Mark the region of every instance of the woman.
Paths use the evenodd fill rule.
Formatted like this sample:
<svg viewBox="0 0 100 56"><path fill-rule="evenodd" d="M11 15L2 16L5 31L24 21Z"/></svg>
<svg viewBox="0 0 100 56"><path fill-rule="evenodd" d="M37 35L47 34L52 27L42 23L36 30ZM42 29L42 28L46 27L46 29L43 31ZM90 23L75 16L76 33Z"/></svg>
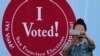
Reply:
<svg viewBox="0 0 100 56"><path fill-rule="evenodd" d="M77 30L75 29L80 30L80 36L78 36L74 35L72 41L68 42L67 43L62 53L63 55L64 56L93 56L92 51L94 50L95 46L94 41L90 39L86 33L87 29L86 24L85 25L84 20L80 19L78 19L76 23L74 25L74 29Z"/></svg>

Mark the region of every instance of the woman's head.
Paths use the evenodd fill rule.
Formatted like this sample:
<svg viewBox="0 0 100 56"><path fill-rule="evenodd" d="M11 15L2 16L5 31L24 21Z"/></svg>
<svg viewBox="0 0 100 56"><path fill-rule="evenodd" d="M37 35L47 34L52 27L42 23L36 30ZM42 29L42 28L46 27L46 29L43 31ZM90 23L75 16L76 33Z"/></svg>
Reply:
<svg viewBox="0 0 100 56"><path fill-rule="evenodd" d="M83 19L79 18L75 23L74 25L74 29L77 29L81 31L81 33L84 32L88 31L87 30L87 29L86 25Z"/></svg>

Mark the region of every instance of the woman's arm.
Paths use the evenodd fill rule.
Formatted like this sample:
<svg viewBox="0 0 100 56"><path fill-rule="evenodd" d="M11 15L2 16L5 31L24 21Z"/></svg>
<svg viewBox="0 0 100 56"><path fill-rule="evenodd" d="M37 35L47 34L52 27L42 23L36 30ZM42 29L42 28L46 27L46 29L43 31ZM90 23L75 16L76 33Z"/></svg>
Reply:
<svg viewBox="0 0 100 56"><path fill-rule="evenodd" d="M89 48L91 51L95 49L95 45L93 40L88 37L86 33L83 33L85 34L81 36L83 37L87 40L87 44Z"/></svg>
<svg viewBox="0 0 100 56"><path fill-rule="evenodd" d="M93 51L95 49L95 45L93 40L87 37L86 39L88 43L88 47L90 51Z"/></svg>
<svg viewBox="0 0 100 56"><path fill-rule="evenodd" d="M69 54L71 49L73 46L74 45L75 45L79 42L77 36L74 36L72 40L66 43L65 47L64 48L62 54L63 52L63 56L64 54L67 55Z"/></svg>
<svg viewBox="0 0 100 56"><path fill-rule="evenodd" d="M67 42L62 52L63 56L68 56L70 52L70 50L73 44L71 43L73 42Z"/></svg>

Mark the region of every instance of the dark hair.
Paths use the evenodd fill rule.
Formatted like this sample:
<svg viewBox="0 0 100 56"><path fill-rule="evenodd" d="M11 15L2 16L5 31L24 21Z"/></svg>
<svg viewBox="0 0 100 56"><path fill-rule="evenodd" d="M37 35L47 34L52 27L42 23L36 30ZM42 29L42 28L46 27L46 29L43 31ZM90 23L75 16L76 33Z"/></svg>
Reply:
<svg viewBox="0 0 100 56"><path fill-rule="evenodd" d="M74 29L75 27L75 26L79 24L84 26L85 31L87 31L87 28L85 23L83 19L79 18L74 24Z"/></svg>

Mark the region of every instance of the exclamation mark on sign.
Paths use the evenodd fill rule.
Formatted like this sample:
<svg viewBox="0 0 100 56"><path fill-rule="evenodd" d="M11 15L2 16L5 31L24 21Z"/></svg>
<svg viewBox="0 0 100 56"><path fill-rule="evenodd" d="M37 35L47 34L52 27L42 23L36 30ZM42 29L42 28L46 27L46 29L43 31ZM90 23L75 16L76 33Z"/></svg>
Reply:
<svg viewBox="0 0 100 56"><path fill-rule="evenodd" d="M55 24L55 29L56 31L55 36L58 37L58 21L56 21Z"/></svg>

